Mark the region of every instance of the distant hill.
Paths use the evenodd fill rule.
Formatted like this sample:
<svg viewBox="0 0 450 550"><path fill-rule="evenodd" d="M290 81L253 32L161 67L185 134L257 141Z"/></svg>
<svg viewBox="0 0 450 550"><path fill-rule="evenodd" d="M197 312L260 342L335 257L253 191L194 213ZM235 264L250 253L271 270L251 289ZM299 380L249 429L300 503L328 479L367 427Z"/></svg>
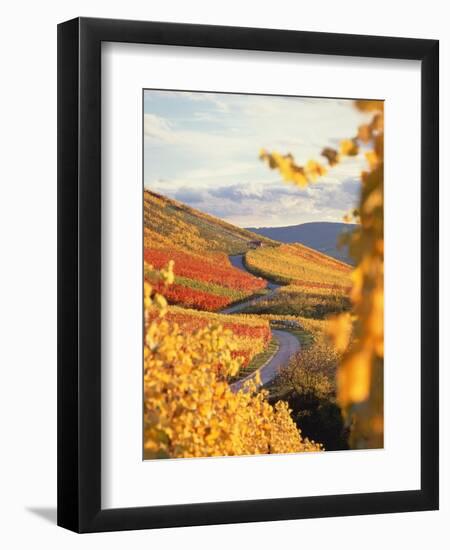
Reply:
<svg viewBox="0 0 450 550"><path fill-rule="evenodd" d="M250 231L271 239L286 243L300 243L340 260L350 264L353 263L345 249L338 249L337 244L339 236L344 232L353 230L357 225L353 224L328 222L312 222L292 226L278 227L246 228Z"/></svg>

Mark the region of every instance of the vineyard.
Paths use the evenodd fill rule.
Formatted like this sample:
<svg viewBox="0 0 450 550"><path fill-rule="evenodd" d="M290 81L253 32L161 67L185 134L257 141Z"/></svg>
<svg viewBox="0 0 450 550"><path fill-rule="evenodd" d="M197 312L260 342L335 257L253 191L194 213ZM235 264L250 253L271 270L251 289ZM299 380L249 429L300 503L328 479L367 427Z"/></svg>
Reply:
<svg viewBox="0 0 450 550"><path fill-rule="evenodd" d="M292 240L275 241L196 210L177 201L146 190L144 196L144 458L166 458L281 453L383 447L383 110L382 102L355 101L356 108L375 112L370 123L359 127L355 136L341 140L338 151L326 146L321 154L329 163L313 159L299 166L291 153L260 151L260 158L286 182L304 189L347 157L365 154L368 170L361 173L360 205L347 213L344 219L357 222L336 245L347 246L352 266Z"/></svg>
<svg viewBox="0 0 450 550"><path fill-rule="evenodd" d="M229 417L229 425L222 424L213 441L208 438L208 419L217 405L211 401L203 405L205 428L203 439L185 442L181 423L178 439L172 435L169 441L179 441L176 447L169 447L151 438L167 438L166 427L158 425L165 435L156 435L153 412L146 414L146 456L208 456L216 454L239 454L269 452L276 448L289 452L304 450L323 450L313 442L318 433L333 448L344 445L345 436L335 441L314 424L318 412L312 409L305 439L300 435L300 425L293 415L298 407L292 396L292 385L289 378L275 378L270 391L260 390L255 399L227 388L269 363L276 354L282 351L272 329L289 332L301 345L303 360L289 355L286 360L295 361L292 373L303 372L316 356L324 363L334 365L335 357L325 345L329 315L349 310L350 266L299 244L283 244L268 240L258 240L258 247L251 246L258 238L253 234L196 211L177 202L146 191L144 196L145 210L144 249L144 280L152 295L159 298L158 307L146 308L147 344L149 350L154 349L170 363L178 359L189 374L190 382L183 391L184 375L177 379L177 367L173 362L172 383L162 370L157 381L153 379L152 371L158 373L159 363L153 363L146 376L147 406L154 399L155 403L177 392L181 401L191 395L193 382L198 378L217 386L216 399L226 394L228 403L220 414ZM242 443L243 424L239 441L232 436L234 407L243 407L240 414L257 431ZM316 375L318 386L327 389L326 407L334 407L334 385L329 383L330 376L320 373ZM157 383L164 394L151 398ZM237 252L241 252L242 262L229 261ZM176 407L170 421L177 426L178 415ZM185 422L191 422L191 414L186 410ZM280 286L269 286L268 281L278 282ZM166 402L167 410L172 410L172 403ZM232 315L226 308L233 304ZM175 383L182 384L175 392ZM157 343L159 333L162 343ZM276 403L276 395L282 398ZM198 372L192 370L196 364Z"/></svg>
<svg viewBox="0 0 450 550"><path fill-rule="evenodd" d="M215 326L220 326L233 337L232 358L237 360L240 368L245 369L253 359L267 349L272 338L268 320L243 314L230 316L215 313L233 303L242 301L251 296L264 293L267 283L264 279L233 267L228 256L231 252L247 250L249 242L255 241L256 235L190 208L175 201L145 190L144 197L144 278L156 293L163 295L168 304L164 320L188 336ZM173 279L169 286L161 276L161 271L172 261ZM148 312L148 320L159 323L157 310L153 309ZM272 241L266 238L265 243L272 245Z"/></svg>
<svg viewBox="0 0 450 550"><path fill-rule="evenodd" d="M350 266L300 244L282 244L268 239L261 241L262 247L253 249L248 245L256 239L254 234L202 213L171 199L146 191L144 195L145 216L144 241L144 276L155 292L163 294L168 306L165 320L175 325L188 335L211 326L221 326L232 334L235 345L231 355L240 361L240 369L243 373L256 356L263 357L267 353L272 338L269 324L281 320L324 319L328 314L348 310L348 295L350 288ZM245 270L237 268L230 263L229 254L244 249ZM160 276L160 271L173 261L173 281L168 286ZM242 304L241 314L225 315L219 312L235 303ZM267 278L284 284L271 293L267 288ZM256 302L251 302L254 296L260 296Z"/></svg>
<svg viewBox="0 0 450 550"><path fill-rule="evenodd" d="M351 285L350 275L351 267L346 264L299 244L284 244L277 247L270 247L247 251L246 258L246 265L250 271L261 276L266 277L281 284L275 293L251 305L245 310L249 313L291 315L320 319L332 314L339 313L350 309L349 296Z"/></svg>
<svg viewBox="0 0 450 550"><path fill-rule="evenodd" d="M268 246L278 244L268 238L257 235L251 232L199 211L179 202L146 190L144 194L144 248L162 247L175 245L185 250L200 252L221 252L229 255L243 253L248 249L248 244L255 240L259 240Z"/></svg>
<svg viewBox="0 0 450 550"><path fill-rule="evenodd" d="M277 247L267 247L248 251L246 255L246 265L251 272L283 284L310 285L310 288L335 288L344 291L350 286L350 280L351 266L320 253L300 244L284 244Z"/></svg>
<svg viewBox="0 0 450 550"><path fill-rule="evenodd" d="M265 288L266 283L263 279L242 272L233 267L226 256L222 254L210 253L199 254L180 250L173 246L168 246L164 249L158 249L146 248L144 252L144 269L146 279L155 283L155 273L172 259L175 263L175 282L167 290L165 297L171 303L206 311L215 311L225 307L233 302L241 300L250 295Z"/></svg>
<svg viewBox="0 0 450 550"><path fill-rule="evenodd" d="M232 357L240 360L240 368L246 368L254 357L264 351L271 339L271 333L268 321L257 316L243 315L236 315L230 316L206 312L201 312L175 306L168 306L165 320L178 327L186 334L193 334L197 331L212 326L220 326L231 333L236 348L232 352ZM157 318L157 314L156 310L152 310L148 319L153 320Z"/></svg>
<svg viewBox="0 0 450 550"><path fill-rule="evenodd" d="M144 273L146 280L158 286L156 273L171 260L174 261L175 282L165 292L166 299L172 304L205 311L219 311L234 302L238 302L255 293L262 292L266 286L266 282L261 278L234 268L229 261L228 253L238 247L245 249L255 236L250 233L201 213L181 204L146 191L144 195L145 216L144 239Z"/></svg>

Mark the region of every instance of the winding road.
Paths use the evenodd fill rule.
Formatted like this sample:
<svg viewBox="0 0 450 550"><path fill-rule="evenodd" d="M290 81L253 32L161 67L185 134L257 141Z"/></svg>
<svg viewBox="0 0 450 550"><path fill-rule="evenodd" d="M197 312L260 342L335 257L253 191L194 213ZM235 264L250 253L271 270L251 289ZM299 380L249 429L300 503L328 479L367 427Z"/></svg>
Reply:
<svg viewBox="0 0 450 550"><path fill-rule="evenodd" d="M271 381L278 373L282 367L288 363L289 359L292 355L300 350L300 344L298 339L292 334L286 330L275 329L271 329L272 337L277 340L279 346L278 349L267 362L246 377L231 384L230 387L233 392L237 392L241 389L245 382L251 379L259 372L262 386ZM222 310L221 313L230 314L237 313L250 305L252 305L263 299L269 298L281 285L266 279L268 283L267 286L272 292L260 296L252 297ZM234 256L229 256L231 264L237 268L249 273L244 262L244 255L236 255Z"/></svg>
<svg viewBox="0 0 450 550"><path fill-rule="evenodd" d="M246 308L247 306L252 305L262 300L265 300L275 293L276 289L283 285L276 283L276 282L265 279L267 282L267 288L272 291L270 292L259 296L251 297L221 310L221 313L229 314L233 313L237 313L242 310ZM247 273L250 273L246 267L244 261L244 255L235 255L233 256L229 256L230 261L233 266Z"/></svg>
<svg viewBox="0 0 450 550"><path fill-rule="evenodd" d="M231 390L235 392L239 391L247 380L249 380L255 376L256 372L260 372L261 385L263 386L272 380L277 375L281 368L289 362L289 359L292 355L300 350L299 340L292 334L286 331L276 329L272 329L272 336L279 342L279 348L271 358L267 362L254 372L242 379L237 381L230 385Z"/></svg>
<svg viewBox="0 0 450 550"><path fill-rule="evenodd" d="M246 268L244 259L246 255L242 254L239 254L241 255L237 255L229 256L230 261L233 266L247 273L251 272ZM270 280L266 278L267 284L268 282L267 287L272 290L274 290L283 285L280 285L280 284Z"/></svg>

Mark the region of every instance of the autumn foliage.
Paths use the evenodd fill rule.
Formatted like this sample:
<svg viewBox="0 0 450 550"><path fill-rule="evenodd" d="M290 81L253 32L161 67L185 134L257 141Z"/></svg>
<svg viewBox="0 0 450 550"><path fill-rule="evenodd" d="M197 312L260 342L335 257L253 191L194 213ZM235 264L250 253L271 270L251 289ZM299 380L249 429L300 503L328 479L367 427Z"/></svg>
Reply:
<svg viewBox="0 0 450 550"><path fill-rule="evenodd" d="M359 204L357 208L346 216L346 220L356 219L360 225L346 240L356 265L351 275L352 287L350 296L352 303L352 314L345 313L334 319L329 330L337 350L343 354L337 377L338 400L347 413L353 424L352 441L354 447L383 447L383 382L384 332L383 322L384 308L384 219L383 215L384 195L384 102L359 100L354 103L359 110L373 114L369 122L360 126L355 136L341 141L339 151L326 147L322 152L330 167L338 163L344 156L357 156L360 152L360 145L364 144L368 150L365 154L368 167L361 175L362 184ZM310 162L305 166L297 166L291 154L283 155L262 150L260 156L271 168L279 170L284 180L303 187L314 182L321 173L325 173L327 169L319 163L314 164L314 171L307 168L313 166Z"/></svg>
<svg viewBox="0 0 450 550"><path fill-rule="evenodd" d="M303 438L292 419L286 403L280 401L273 406L267 402L267 391L256 392L255 383L249 382L245 389L233 394L226 379L236 373L240 365L240 360L232 357L236 346L231 330L219 326L210 325L187 333L177 322L167 320L167 301L147 281L144 290L145 332L144 360L144 458L165 458L219 456L316 451L322 450L322 446ZM172 265L161 272L166 288L173 282Z"/></svg>
<svg viewBox="0 0 450 550"><path fill-rule="evenodd" d="M218 285L231 289L251 293L266 286L266 282L260 278L255 277L233 267L226 256L215 254L209 256L205 254L195 254L178 250L173 247L169 247L163 250L147 248L144 252L144 260L158 269L167 264L169 260L174 260L175 264L175 277L184 277Z"/></svg>
<svg viewBox="0 0 450 550"><path fill-rule="evenodd" d="M266 247L249 251L246 255L246 264L251 271L281 283L309 283L318 285L322 284L345 288L350 286L350 274L352 269L349 265L324 255L300 244L284 244L277 247Z"/></svg>
<svg viewBox="0 0 450 550"><path fill-rule="evenodd" d="M144 453L146 458L170 458L321 451L323 446L302 436L301 427L305 417L304 402L313 391L321 408L324 399L329 400L338 414L345 413L345 438L350 433L350 448L373 448L383 446L383 203L383 103L374 101L357 101L356 107L372 114L368 123L361 126L353 136L342 140L337 149L326 147L321 154L325 161L311 160L301 167L291 154L261 151L260 157L271 169L278 170L284 181L303 187L311 184L347 157L361 155L363 146L368 168L361 176L362 185L359 204L346 218L358 222L358 229L344 237L355 262L355 268L300 244L281 244L261 237L264 246L253 249L249 246L255 235L148 191L144 192L144 301L145 323L144 360ZM258 389L257 379L235 394L230 388L230 380L257 355L267 349L272 336L269 323L276 327L292 326L311 335L310 346L297 355L280 378L289 395L288 400L278 401L264 389ZM284 285L251 305L249 310L259 314L221 314L220 310L230 304L265 291L266 283L263 277ZM227 255L245 252L245 262L252 276L232 266Z"/></svg>
<svg viewBox="0 0 450 550"><path fill-rule="evenodd" d="M265 349L271 340L271 332L268 321L257 316L241 315L226 316L226 315L191 310L175 306L168 306L165 315L165 319L172 324L176 324L185 334L192 334L209 326L220 326L229 333L233 340L234 346L231 352L233 359L239 359L239 369L247 366L254 357ZM158 312L154 309L147 314L148 320L155 320ZM163 287L163 292L166 296L172 285ZM153 286L155 292L161 286Z"/></svg>
<svg viewBox="0 0 450 550"><path fill-rule="evenodd" d="M174 284L164 292L165 297L170 303L177 304L181 304L185 307L208 311L215 311L225 307L232 301L231 298L224 296L219 296L209 292L195 289L179 284ZM158 282L155 286L158 291L162 291L161 285Z"/></svg>
<svg viewBox="0 0 450 550"><path fill-rule="evenodd" d="M200 212L196 219L190 210L176 209L173 202L146 192L147 204L158 206L152 219L153 225L157 219L161 225L156 231L145 226L144 243L144 275L147 280L158 287L157 272L172 259L175 263L175 283L166 289L164 295L170 303L205 311L219 311L234 302L239 301L265 288L266 282L260 278L233 267L225 253L210 248L219 246L202 238L198 224L206 224ZM166 234L169 230L168 214L162 215L167 209L171 215L178 212L178 217L173 216L171 232ZM234 246L241 236L237 227L237 236L229 237L229 232L224 232L231 240Z"/></svg>
<svg viewBox="0 0 450 550"><path fill-rule="evenodd" d="M256 235L242 228L237 227L224 221L194 209L178 201L164 197L148 190L144 190L144 248L150 248L171 246L184 250L203 253L208 252L218 252L226 255L244 253L248 247L249 242L258 239L267 244L274 243L270 239Z"/></svg>

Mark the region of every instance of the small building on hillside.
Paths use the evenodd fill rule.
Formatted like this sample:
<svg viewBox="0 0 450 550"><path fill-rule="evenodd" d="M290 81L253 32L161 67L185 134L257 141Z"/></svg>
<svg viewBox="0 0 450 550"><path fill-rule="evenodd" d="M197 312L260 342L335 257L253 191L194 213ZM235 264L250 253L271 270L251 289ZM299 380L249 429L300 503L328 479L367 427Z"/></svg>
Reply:
<svg viewBox="0 0 450 550"><path fill-rule="evenodd" d="M248 241L248 247L252 249L254 249L259 248L263 246L263 242L259 240Z"/></svg>

